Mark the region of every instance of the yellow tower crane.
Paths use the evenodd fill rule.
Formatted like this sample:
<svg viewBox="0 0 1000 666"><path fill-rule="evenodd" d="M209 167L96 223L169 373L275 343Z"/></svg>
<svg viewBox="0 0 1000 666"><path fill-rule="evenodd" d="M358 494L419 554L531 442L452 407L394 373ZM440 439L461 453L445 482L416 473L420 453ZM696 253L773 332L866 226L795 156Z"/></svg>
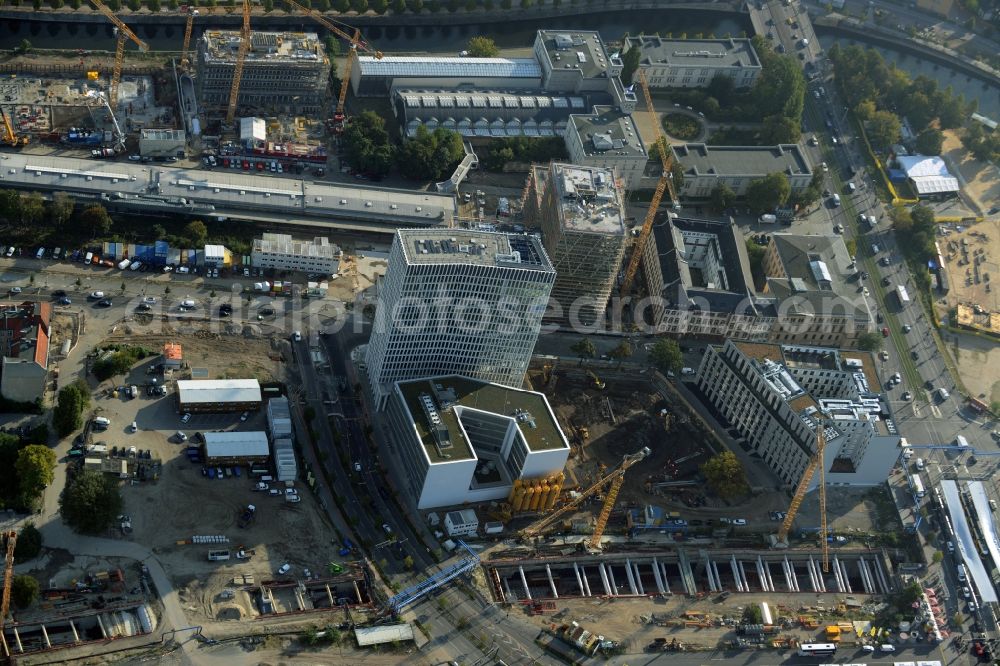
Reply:
<svg viewBox="0 0 1000 666"><path fill-rule="evenodd" d="M647 80L641 67L635 72L644 96L646 108L655 137L654 145L658 151L663 170L655 189L640 233L633 245L631 257L621 287L621 295L628 295L639 266L647 240L651 234L656 215L664 193L668 193L671 201L677 201L672 178L672 154L665 138L660 129L659 119L655 111Z"/></svg>
<svg viewBox="0 0 1000 666"><path fill-rule="evenodd" d="M321 25L338 36L349 41L349 50L344 70L341 77L341 84L337 104L333 118L335 131L339 133L343 129L343 125L346 118L344 111L347 92L352 71L358 50L363 51L372 55L380 61L383 57L383 52L371 49L366 41L361 38L361 32L355 28L352 35L345 31L351 29L346 25L342 28L319 13L298 3L294 0L285 0L286 4L295 9L308 15Z"/></svg>
<svg viewBox="0 0 1000 666"><path fill-rule="evenodd" d="M15 130L9 115L0 107L0 115L2 115L3 142L12 147L19 147L29 144L29 137L25 135L18 135Z"/></svg>
<svg viewBox="0 0 1000 666"><path fill-rule="evenodd" d="M113 73L109 90L109 102L113 109L117 103L117 94L123 65L124 51L126 42L130 40L136 44L142 52L149 52L149 46L135 35L128 26L115 15L113 11L100 0L90 0L95 7L117 27L117 41L115 57L113 65Z"/></svg>
<svg viewBox="0 0 1000 666"><path fill-rule="evenodd" d="M242 24L240 32L240 42L237 53L226 117L226 124L231 126L235 118L239 91L246 58L251 46L251 34L250 19L251 7L250 0L243 0L242 7Z"/></svg>
<svg viewBox="0 0 1000 666"><path fill-rule="evenodd" d="M189 6L187 12L181 57L181 68L187 68L190 62L189 53L190 45L193 29L193 22L195 17L199 14L198 10Z"/></svg>
<svg viewBox="0 0 1000 666"><path fill-rule="evenodd" d="M602 536L624 479L626 471L652 453L647 446L634 454L625 455L621 463L610 472L602 477L575 498L554 512L521 530L518 535L523 540L537 536L553 524L561 517L578 506L585 500L597 493L610 483L610 487L607 493L595 526L595 530L588 544L591 549L599 549Z"/></svg>
<svg viewBox="0 0 1000 666"><path fill-rule="evenodd" d="M822 545L823 563L823 572L829 572L829 546L827 538L828 528L826 506L825 467L823 463L825 446L825 435L821 424L816 431L816 451L805 470L799 482L777 536L777 543L787 545L787 537L813 477L818 469L820 477L818 484L821 523L820 532L820 540Z"/></svg>
<svg viewBox="0 0 1000 666"><path fill-rule="evenodd" d="M3 652L3 656L10 656L10 652L4 636L3 631L9 609L11 592L11 587L13 576L14 554L17 537L16 531L9 531L2 535L7 538L6 551L6 560L3 579L2 598L0 598L0 643L2 643Z"/></svg>

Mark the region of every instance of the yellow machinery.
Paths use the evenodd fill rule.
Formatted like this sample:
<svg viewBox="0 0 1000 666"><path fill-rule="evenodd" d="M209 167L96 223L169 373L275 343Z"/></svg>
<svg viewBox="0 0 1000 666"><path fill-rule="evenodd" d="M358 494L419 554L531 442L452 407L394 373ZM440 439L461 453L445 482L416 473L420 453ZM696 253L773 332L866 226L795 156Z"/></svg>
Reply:
<svg viewBox="0 0 1000 666"><path fill-rule="evenodd" d="M130 40L136 44L142 52L149 52L149 46L135 35L124 22L119 19L110 8L103 4L102 0L89 0L97 9L117 27L117 41L115 57L113 67L113 73L109 90L109 102L113 109L117 103L118 86L120 81L123 63L125 44Z"/></svg>
<svg viewBox="0 0 1000 666"><path fill-rule="evenodd" d="M2 115L3 127L3 141L8 145L14 147L20 147L28 144L29 138L24 135L19 136L15 131L9 115L0 107L0 115Z"/></svg>
<svg viewBox="0 0 1000 666"><path fill-rule="evenodd" d="M599 378L595 373L591 371L587 371L588 376L592 379L594 385L596 389L602 390L606 388L606 383Z"/></svg>
<svg viewBox="0 0 1000 666"><path fill-rule="evenodd" d="M636 76L642 89L651 126L654 128L655 138L654 144L657 148L662 164L663 171L654 191L641 231L633 246L631 257L621 287L621 295L628 295L639 266L646 243L651 233L655 218L664 193L668 191L671 201L677 202L677 197L674 191L672 176L672 154L665 138L660 129L659 119L655 111L647 81L643 71L640 67L636 72Z"/></svg>
<svg viewBox="0 0 1000 666"><path fill-rule="evenodd" d="M250 0L243 0L242 7L242 23L240 33L240 42L237 53L225 123L231 126L235 118L241 80L246 58L251 46L251 36L250 17L251 7Z"/></svg>
<svg viewBox="0 0 1000 666"><path fill-rule="evenodd" d="M777 536L777 543L782 544L787 544L787 538L797 513L801 505L813 476L818 468L820 476L818 483L821 527L819 536L822 545L823 561L823 572L829 572L829 546L827 538L828 531L826 505L825 472L823 462L825 446L825 436L821 424L816 431L816 452L803 473Z"/></svg>
<svg viewBox="0 0 1000 666"><path fill-rule="evenodd" d="M190 44L193 28L194 17L198 15L198 10L188 6L181 57L181 68L187 68L190 62L189 54Z"/></svg>
<svg viewBox="0 0 1000 666"><path fill-rule="evenodd" d="M568 512L579 506L583 501L599 492L610 483L610 487L605 497L601 511L598 517L594 532L589 542L590 549L595 549L599 548L602 536L627 470L651 454L649 447L645 447L636 453L624 456L622 462L615 468L573 499L549 515L521 530L518 535L522 540L537 536Z"/></svg>
<svg viewBox="0 0 1000 666"><path fill-rule="evenodd" d="M284 0L289 6L308 15L321 25L336 35L349 41L349 50L344 71L341 75L341 86L333 119L335 132L341 132L346 118L344 111L346 96L353 66L359 49L372 55L377 59L382 60L383 52L371 49L365 41L361 39L361 32L355 28L352 35L346 32L344 28L351 29L345 25L343 29L319 13L300 4L294 0Z"/></svg>
<svg viewBox="0 0 1000 666"><path fill-rule="evenodd" d="M17 537L16 531L10 531L2 535L7 538L6 551L6 560L3 580L2 599L0 599L0 643L2 646L4 656L9 656L10 652L7 645L2 631L6 621L10 603L11 587L13 575L14 555Z"/></svg>

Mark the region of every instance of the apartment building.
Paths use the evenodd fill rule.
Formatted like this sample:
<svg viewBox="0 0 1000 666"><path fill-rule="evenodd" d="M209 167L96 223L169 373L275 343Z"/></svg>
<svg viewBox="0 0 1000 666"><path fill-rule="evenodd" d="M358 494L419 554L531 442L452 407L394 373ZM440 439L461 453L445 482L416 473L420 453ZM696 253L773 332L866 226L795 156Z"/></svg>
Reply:
<svg viewBox="0 0 1000 666"><path fill-rule="evenodd" d="M604 313L620 270L628 236L625 227L624 192L613 169L556 163L547 166L533 165L529 178L523 211L526 224L542 229L544 246L557 273L545 319L562 324L591 326L604 320Z"/></svg>
<svg viewBox="0 0 1000 666"><path fill-rule="evenodd" d="M50 322L52 307L50 303L26 301L22 303L7 302L0 304L0 344L3 350L0 365L0 394L9 401L31 402L43 397L47 377L50 346Z"/></svg>
<svg viewBox="0 0 1000 666"><path fill-rule="evenodd" d="M571 115L564 135L569 163L613 170L618 174L626 189L639 189L649 157L632 116L613 107L594 107L592 113Z"/></svg>
<svg viewBox="0 0 1000 666"><path fill-rule="evenodd" d="M366 353L366 363L375 401L381 409L396 382L442 374L459 374L478 380L516 387L522 385L556 274L543 246L533 236L451 229L397 230L389 255L388 268L380 289L376 319Z"/></svg>
<svg viewBox="0 0 1000 666"><path fill-rule="evenodd" d="M705 88L717 76L721 75L732 79L736 88L750 88L763 71L760 60L749 39L741 38L706 39L670 39L657 36L640 35L635 37L626 37L624 44L624 54L633 49L639 49L642 54L638 66L644 73L650 86L656 88Z"/></svg>
<svg viewBox="0 0 1000 666"><path fill-rule="evenodd" d="M322 43L315 32L274 32L254 31L251 36L251 47L245 61L238 97L238 108L243 112L257 110L269 114L292 113L324 113L327 97L330 63ZM202 36L199 46L197 80L202 106L210 108L228 105L240 38L238 31L207 30Z"/></svg>
<svg viewBox="0 0 1000 666"><path fill-rule="evenodd" d="M671 146L675 160L683 167L684 181L679 196L706 200L716 187L723 184L727 185L739 196L743 196L752 182L773 173L783 173L788 179L792 192L804 191L812 182L813 174L809 160L798 144L782 144L774 146L712 146L691 143Z"/></svg>
<svg viewBox="0 0 1000 666"><path fill-rule="evenodd" d="M327 237L315 237L310 241L293 239L290 234L264 233L262 238L254 240L251 256L252 265L256 267L330 275L337 274L342 253L340 247L331 243Z"/></svg>
<svg viewBox="0 0 1000 666"><path fill-rule="evenodd" d="M795 488L816 450L816 430L822 424L826 443L823 467L828 484L873 486L884 482L897 457L900 439L886 403L877 390L880 385L873 358L868 353L824 348L727 341L721 346L709 346L696 374L696 384L725 426L735 428L745 441L745 447L759 456L786 487Z"/></svg>
<svg viewBox="0 0 1000 666"><path fill-rule="evenodd" d="M455 375L446 375L393 383L385 415L395 452L401 457L405 493L420 510L505 499L509 496L515 480L548 477L562 472L568 459L569 445L544 394Z"/></svg>

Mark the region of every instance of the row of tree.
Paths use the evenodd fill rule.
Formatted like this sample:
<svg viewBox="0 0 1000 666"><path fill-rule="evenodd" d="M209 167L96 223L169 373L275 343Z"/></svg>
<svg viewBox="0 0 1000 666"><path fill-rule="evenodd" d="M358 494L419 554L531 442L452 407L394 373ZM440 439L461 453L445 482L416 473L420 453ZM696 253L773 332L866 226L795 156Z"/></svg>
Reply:
<svg viewBox="0 0 1000 666"><path fill-rule="evenodd" d="M83 414L90 403L90 392L85 380L79 379L59 390L56 405L53 410L52 423L58 437L62 438L81 428L83 424Z"/></svg>
<svg viewBox="0 0 1000 666"><path fill-rule="evenodd" d="M57 457L47 445L48 428L36 430L31 432L26 440L7 433L0 433L0 508L24 511L33 511L38 508L45 488L53 480Z"/></svg>

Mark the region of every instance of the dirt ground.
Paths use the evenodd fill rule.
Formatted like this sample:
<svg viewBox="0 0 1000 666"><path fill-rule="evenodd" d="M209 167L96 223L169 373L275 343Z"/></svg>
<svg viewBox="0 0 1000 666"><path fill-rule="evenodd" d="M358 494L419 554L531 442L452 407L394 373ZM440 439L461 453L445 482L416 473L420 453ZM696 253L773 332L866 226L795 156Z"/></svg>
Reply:
<svg viewBox="0 0 1000 666"><path fill-rule="evenodd" d="M954 130L945 130L942 155L953 174L959 177L963 196L977 205L983 215L1000 200L1000 172L997 167L977 160L962 146L961 141Z"/></svg>
<svg viewBox="0 0 1000 666"><path fill-rule="evenodd" d="M173 391L164 398L151 398L142 393L138 399L128 400L95 393L94 407L112 421L112 427L98 436L110 447L134 446L163 461L158 481L124 486L125 513L131 517L132 532L118 537L138 541L152 548L172 577L186 611L197 621L237 621L257 616L248 596L239 593L227 601L221 595L236 575L251 574L257 582L275 578L275 571L284 563L292 564L292 575L303 576L305 567L318 574L325 574L333 531L307 488L299 485L301 503L287 503L283 497L251 491L253 480L245 473L212 480L202 474L202 464L189 462L184 452L187 445L175 442L174 433L182 428L190 438L197 431L220 430L265 430L265 413L254 414L245 422L240 422L238 414L196 414L187 425L179 423ZM127 327L111 338L157 350L168 340L181 343L186 363L208 369L208 377L255 377L264 381L283 380L279 351L270 339L203 333L162 333L143 335L141 325ZM256 551L251 560L207 561L208 550L222 547L234 553L240 548ZM184 545L195 536L227 536L230 542L220 545ZM256 516L250 527L242 530L236 525L242 511L250 502L256 506ZM158 361L155 357L137 365L128 381L135 383L147 382L145 367ZM135 420L140 430L132 435L126 426ZM283 489L284 484L272 483L272 488Z"/></svg>
<svg viewBox="0 0 1000 666"><path fill-rule="evenodd" d="M948 307L952 308L959 303L981 306L985 310L993 312L1000 311L1000 289L991 283L1000 278L1000 220L987 220L971 226L941 225L947 235L938 237L938 243L943 253L950 283L950 290L947 296Z"/></svg>

